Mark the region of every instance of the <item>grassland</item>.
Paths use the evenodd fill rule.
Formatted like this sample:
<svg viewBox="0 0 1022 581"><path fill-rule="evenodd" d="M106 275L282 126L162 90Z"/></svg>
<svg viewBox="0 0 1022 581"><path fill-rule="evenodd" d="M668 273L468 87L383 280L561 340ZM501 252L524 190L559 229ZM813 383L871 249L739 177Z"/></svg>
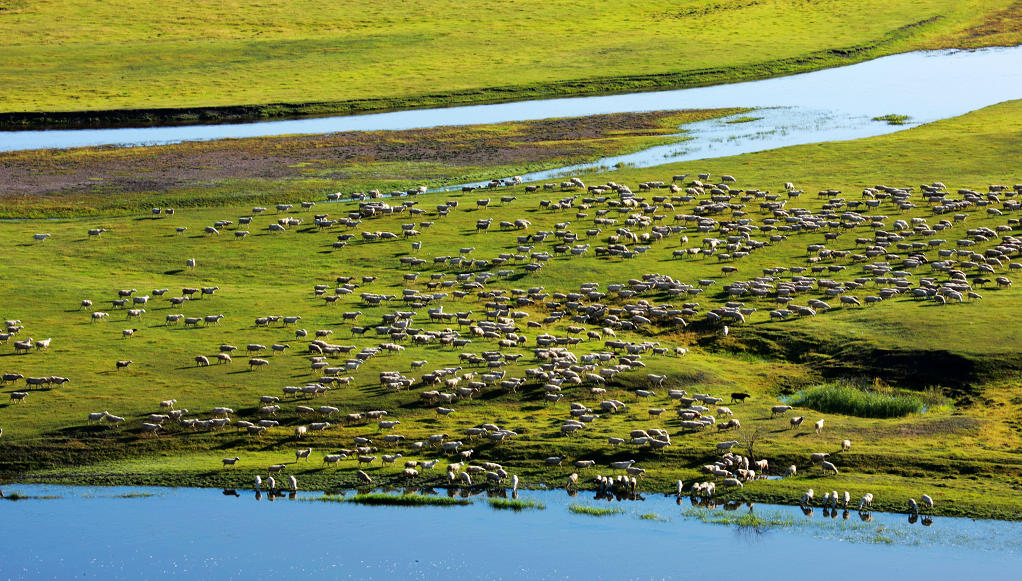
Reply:
<svg viewBox="0 0 1022 581"><path fill-rule="evenodd" d="M1022 513L1022 427L1018 345L1018 275L1005 270L1016 286L978 288L984 299L942 306L901 296L868 308L838 307L812 318L774 322L766 314L777 305L766 299L742 299L760 309L725 337L697 315L688 329L657 325L640 333L619 329L619 339L690 348L684 357L645 355L646 370L618 374L606 384L607 394L591 394L588 386L564 387L565 402L545 402L541 383L530 382L515 394L493 387L451 405L457 411L445 417L420 399L421 386L395 392L380 387L378 372L391 369L418 378L411 361L427 359L427 369L463 365L458 351L432 344L369 358L349 386L337 387L316 400L285 400L275 418L282 425L257 438L236 430L194 431L170 423L160 437L141 435L140 424L162 399L175 398L190 418L206 418L214 406L234 407L236 420L256 420L260 395L281 395L281 387L313 381L321 374L310 371L306 344L288 326L255 327L254 318L271 314L300 315L303 329L334 329L331 343L368 348L388 338L353 335L341 312L363 311L358 323L371 326L402 305L368 306L358 299L358 292L401 294L406 287L426 292L430 274L462 272L425 265L417 281L406 281L398 259L412 255L409 242L353 242L338 250L331 245L347 229L309 226L314 212L343 217L354 203L323 204L292 212L307 224L275 234L265 228L279 216L256 216L248 239L235 240L230 226L218 237L201 234L213 221L250 215L251 207L230 204L182 209L172 217L156 218L147 213L0 223L0 245L12 259L0 262L0 317L24 321L21 337L54 338L50 349L16 356L10 344L0 346L0 372L69 377L72 383L31 390L24 403L0 402L0 470L7 479L93 484L140 484L244 487L269 464L284 463L306 488L329 490L357 486L352 459L334 467L321 462L322 455L353 447L352 437L371 437L381 453L402 453L408 459L440 458L441 465L409 482L400 464L362 467L379 484L444 486L444 467L456 458L408 444L444 432L475 449L474 461L499 462L529 485L562 484L579 459L596 460L597 468L580 471L583 486L612 461L635 459L648 471L639 489L669 492L678 478L688 483L705 478L698 469L715 458L715 442L735 438L769 460L774 474L795 463L800 475L791 479L752 482L724 498L793 503L807 487L876 494L876 508L902 510L907 496L932 495L939 514L1016 518ZM952 189L1021 182L1022 102L1010 102L959 118L880 137L851 142L803 146L727 159L582 176L590 184L611 180L629 184L702 171L737 175L740 187L771 189L791 180L808 192L794 204L818 212L826 201L811 194L817 189L837 188L851 201L864 186L880 183L902 186L943 181ZM718 282L697 300L704 311L729 299L719 289L729 281L757 276L764 267L806 263L806 245L825 242L823 232L795 234L735 262L740 272L725 278L716 259L672 259L678 238L658 243L633 259L556 256L533 274L512 263L513 276L489 283L488 288L544 287L547 292L576 292L583 281L622 282L656 271L690 283L703 278ZM407 198L428 212L421 219L402 215L366 220L359 230L400 230L402 223L429 219L419 256L455 255L472 245L476 259L516 252L518 231L473 232L477 218L528 218L532 233L568 220L582 233L599 207L563 211L540 208L539 200L572 196L570 192L527 193L519 186L490 194L446 192ZM955 404L888 420L798 409L810 421L826 418L823 434L788 429L786 418L772 419L770 409L783 396L838 377L879 379L900 389L932 388ZM673 407L665 387L725 396L737 390L752 394L751 400L730 406L744 426L741 434L686 433L672 414L651 418L648 408ZM333 427L296 439L292 427L317 420L299 415L295 405L333 405L345 413L388 409L406 442L386 445L378 425L328 418ZM118 289L173 289L218 285L218 294L174 308L154 297L140 322L109 306ZM194 355L213 355L222 344L291 344L264 368L250 371L242 354L231 365L195 366ZM595 407L610 397L628 403L626 411L601 417L576 437L559 435L569 400ZM668 429L674 444L662 451L607 443L640 426ZM520 362L505 367L512 378L541 363L531 354L538 332L567 336L572 322L566 320L521 330L529 339ZM337 275L379 277L331 306L313 293L314 284L334 286ZM976 209L945 238L966 237L965 228L1005 226L1016 214L995 216ZM163 325L166 313L226 314L221 324L187 328ZM462 431L488 421L519 434L509 441L467 440ZM915 194L916 208L903 212L887 202L879 211L891 218L939 220ZM444 302L447 311L472 311L482 319L486 301L473 294ZM825 477L806 457L814 451L830 452L841 474ZM646 371L669 376L652 401L638 398L634 389L649 388ZM88 424L86 414L105 410L128 419L124 425ZM87 297L112 320L94 323L78 303ZM854 237L873 234L862 227L827 245L854 251ZM459 209L440 219L433 208L447 200L458 200ZM573 346L578 356L607 350L600 341ZM520 307L538 322L551 313L541 304ZM492 339L474 338L471 351L498 350ZM296 448L313 447L313 460L292 462ZM435 331L451 325L419 317L414 324ZM658 293L640 297L658 303L685 301ZM242 457L237 468L221 468L221 457ZM295 193L276 199L289 202L322 197ZM862 275L851 262L838 280ZM24 383L0 386L0 395L24 389ZM758 225L767 216L749 205L749 215ZM495 198L489 209L475 209L479 197ZM610 228L588 242L606 246ZM543 462L549 456L567 457L559 468ZM495 201L505 192L519 198L504 206ZM108 228L101 238L86 235L89 228ZM117 372L113 362L131 359L134 364ZM854 442L850 452L838 452L845 437ZM38 231L53 234L43 243L31 238ZM195 270L183 267L190 256L199 259ZM611 297L613 307L635 302ZM120 330L139 328L129 339Z"/></svg>
<svg viewBox="0 0 1022 581"><path fill-rule="evenodd" d="M916 49L1019 44L1022 39L1017 23L1020 4L1009 0L848 0L808 3L799 0L603 2L596 6L561 0L522 0L512 3L434 1L427 3L358 0L337 4L301 0L242 4L195 0L160 6L120 0L100 4L83 0L5 0L0 6L0 34L5 40L0 62L0 81L5 89L0 104L0 122L7 126L221 121L295 115L315 115L699 86L804 72Z"/></svg>

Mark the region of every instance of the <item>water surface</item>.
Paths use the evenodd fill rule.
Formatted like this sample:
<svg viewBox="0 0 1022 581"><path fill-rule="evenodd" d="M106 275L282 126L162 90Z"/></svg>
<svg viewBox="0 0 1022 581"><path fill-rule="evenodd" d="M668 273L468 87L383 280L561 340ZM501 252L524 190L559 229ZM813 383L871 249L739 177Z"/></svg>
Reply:
<svg viewBox="0 0 1022 581"><path fill-rule="evenodd" d="M936 518L930 527L907 523L905 515L873 513L873 521L865 524L854 511L849 518L824 518L820 509L808 518L796 507L757 505L752 510L763 518L791 522L787 526L756 529L704 523L699 515L741 515L746 507L730 512L693 508L686 497L680 506L673 497L651 496L642 501L598 501L585 491L572 499L562 491L523 491L520 498L541 500L548 508L517 513L492 509L480 494L469 507L386 507L302 501L320 494L302 491L297 499L257 500L251 491L240 491L237 498L212 489L110 488L7 485L4 492L60 498L0 502L0 518L5 530L0 578L27 579L291 578L307 574L330 578L377 579L626 579L687 578L701 571L745 571L763 579L791 579L826 570L826 580L897 576L904 579L947 579L959 574L998 579L1016 578L1022 559L1019 523ZM623 509L625 513L604 517L571 514L566 507L576 503ZM639 518L652 512L657 520Z"/></svg>

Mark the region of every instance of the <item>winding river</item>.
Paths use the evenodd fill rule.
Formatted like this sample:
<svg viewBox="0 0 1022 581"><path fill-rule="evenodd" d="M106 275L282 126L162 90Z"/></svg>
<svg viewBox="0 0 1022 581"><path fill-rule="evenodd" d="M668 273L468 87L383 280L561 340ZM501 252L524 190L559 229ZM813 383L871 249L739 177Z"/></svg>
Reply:
<svg viewBox="0 0 1022 581"><path fill-rule="evenodd" d="M753 116L762 118L751 123L726 124L716 120L688 125L690 141L588 164L610 166L620 163L648 166L677 161L718 157L805 143L852 139L888 133L912 126L960 115L1002 101L1022 98L1022 47L957 51L916 52L885 57L845 67L759 81L680 90L578 98L568 98L348 116L310 118L254 123L88 130L0 131L0 151L104 145L138 146L196 140L367 130L390 130L517 121L626 112L695 108L760 107ZM870 119L889 113L909 115L911 122L897 127ZM576 169L563 168L529 177L541 179Z"/></svg>
<svg viewBox="0 0 1022 581"><path fill-rule="evenodd" d="M909 522L904 514L871 513L868 523L856 512L825 515L818 507L810 517L796 507L758 505L730 510L693 507L689 499L652 495L640 501L596 500L589 491L572 498L563 491L522 491L520 499L543 502L547 509L512 512L490 508L485 493L470 497L472 505L447 507L392 507L309 501L321 493L300 491L296 499L257 500L251 490L229 495L214 489L160 488L96 488L9 484L4 491L35 497L15 502L0 502L0 519L6 524L0 578L53 579L96 577L107 579L168 578L293 578L301 574L329 578L382 579L566 579L684 578L697 574L746 574L765 579L791 579L819 575L829 581L867 578L948 579L961 574L990 579L1014 579L1022 562L1022 523L935 517L929 526ZM572 504L621 509L621 513L599 517L569 512ZM750 512L769 524L758 526L714 525L715 520L741 517Z"/></svg>

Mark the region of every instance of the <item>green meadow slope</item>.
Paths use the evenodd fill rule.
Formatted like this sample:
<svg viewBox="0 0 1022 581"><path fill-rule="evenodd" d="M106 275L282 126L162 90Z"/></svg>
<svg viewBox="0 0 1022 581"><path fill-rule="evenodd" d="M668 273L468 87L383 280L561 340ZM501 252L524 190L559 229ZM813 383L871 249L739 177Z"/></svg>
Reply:
<svg viewBox="0 0 1022 581"><path fill-rule="evenodd" d="M714 256L675 258L675 250L700 247L703 237L728 238L733 232L690 230L649 244L632 258L596 255L631 215L578 191L525 192L525 185L488 192L447 192L383 201L411 201L425 213L367 218L358 227L313 226L314 213L340 218L359 208L356 202L324 203L324 190L279 197L294 209L255 215L246 239L235 237L239 217L252 215L252 204L178 208L174 215L129 214L0 223L0 247L13 259L0 261L0 317L21 321L25 330L0 347L0 373L70 377L70 383L34 389L18 404L8 394L27 389L22 380L0 386L0 470L8 480L244 487L270 464L285 462L304 487L335 488L356 485L355 462L325 466L322 455L354 448L353 437L371 437L380 454L404 454L394 465L362 467L379 483L444 484L443 467L455 458L410 444L442 432L476 450L471 460L499 462L529 485L558 484L577 470L586 485L612 461L634 459L647 471L641 489L664 491L705 478L699 467L714 461L716 443L735 438L741 452L770 460L770 475L796 464L797 477L753 482L723 497L795 502L807 487L876 493L878 508L902 510L907 497L931 494L940 513L1018 519L1022 473L1018 343L1020 280L1011 254L995 272L1015 285L982 284L976 266L959 265L980 297L944 305L900 295L871 306L849 305L815 290L794 298L797 305L819 298L832 304L815 316L776 321L768 313L782 307L775 296L730 298L722 287L778 266L828 267L814 276L848 284L868 275L863 265L885 260L896 266L912 251L933 262L964 238L980 253L1012 242L1020 213L1009 206L1015 195L986 196L987 185L1021 183L1022 102L1009 102L950 120L866 140L790 148L733 158L580 176L586 184L625 183L642 197L667 196L649 215L675 225L674 214L693 214L707 193L687 202L665 189L641 193L638 182L704 172L735 175L735 188L779 191L790 180L806 192L786 205L822 214L832 197L859 202L867 185L914 186L913 208L901 209L887 198L877 209L856 209L885 223L883 229L864 222L829 241L824 236L843 229L827 227L813 233L763 229L772 217L749 191L731 199L746 206L711 216L720 223L741 218L758 227L749 236L766 244L731 262ZM543 381L529 380L513 394L495 384L447 405L456 411L445 417L419 394L429 388L452 393L456 386L418 384L424 371L459 365L477 381L487 370L463 360L464 352L502 351L523 356L505 365L508 378L522 378L545 362L534 353L538 336L585 337L588 330L604 336L570 347L579 357L608 351L606 328L614 322L544 321L566 305L583 282L626 283L656 272L683 283L711 282L701 294L673 296L664 289L598 298L614 308L640 304L700 303L686 328L667 319L616 333L622 341L656 341L667 353L644 352L645 369L620 372L605 383L562 384L562 401L547 402ZM281 400L275 426L259 437L232 428L196 431L171 421L158 437L144 434L141 426L162 400L174 398L187 419L208 419L214 406L232 407L234 421L258 421L259 396L283 396L282 387L318 381L324 372L310 369L309 337L295 337L294 328L333 330L328 342L362 349L393 340L372 333L389 312L417 310L413 325L425 332L453 328L474 341L463 349L400 340L403 350L371 357L343 384L315 398ZM462 287L455 275L512 270L483 285L486 291L539 288L550 294L513 307L528 315L515 321L527 343L505 348L453 321L431 321L423 305L365 303L360 293L446 292L444 311L483 321L494 299ZM840 407L822 411L800 406L776 419L769 409L811 386L836 383L919 402L916 413L890 418L858 417ZM918 186L942 180L957 199L959 189L973 189L984 202L958 210L967 218L936 234L906 232L885 258L857 259L868 247L855 240L895 229L894 220L952 221L953 213L939 214L919 195ZM742 424L738 432L689 431L681 423L667 389L721 396ZM592 248L577 256L556 251L560 239L520 242L517 237L558 229L563 222ZM134 289L141 295L168 287L167 297L152 297L140 321L111 306L118 289ZM666 429L673 444L661 451L607 440L650 427ZM731 300L753 308L743 325L731 320L727 337L705 314ZM576 436L560 435L570 402L582 403L602 415ZM399 231L409 222L422 232L417 253L407 240L365 242L360 232ZM339 276L378 277L329 304L313 290L321 283L332 296ZM245 345L290 344L263 367L250 370ZM401 425L382 431L375 422L343 422L344 414L386 409ZM465 429L491 422L518 434L505 442L467 438ZM195 366L195 355L213 356L223 343L239 346L230 365ZM225 315L217 325L165 325L166 314ZM201 286L218 286L217 295L171 307L165 298ZM402 476L403 461L441 458L439 469L408 480ZM462 247L484 263L467 268L434 266L433 256L458 256ZM396 391L382 386L378 374L389 369L413 378L414 386ZM827 476L807 459L810 452L829 452L840 474ZM913 288L925 278L947 283L949 275L925 265L910 270ZM50 348L15 355L14 340L53 338ZM254 319L269 315L301 315L296 326L257 326ZM88 423L86 414L105 411L126 418L124 424ZM809 263L812 243L848 254ZM296 439L294 427L329 420L331 428ZM867 282L844 293L863 301L883 287ZM602 209L620 222L587 236ZM267 226L291 214L305 223L274 233ZM600 412L601 402L613 398L628 404L621 413ZM302 413L297 406L339 408L331 417ZM366 335L355 335L342 313L356 312ZM539 202L577 197L571 209L550 209ZM82 298L111 317L93 323ZM460 204L448 217L438 217L436 206L450 200ZM525 231L501 228L498 221L530 220ZM311 462L294 462L295 449L313 447ZM221 457L242 457L237 469L221 469ZM524 254L527 259L495 264L501 254ZM218 220L232 220L215 235L203 231ZM476 232L477 219L494 218L490 231ZM789 429L789 416L806 416L802 429ZM544 458L565 455L563 467L548 467ZM579 471L575 460L595 460L597 468ZM400 260L418 256L427 262L410 269ZM653 387L647 373L667 375L663 385ZM752 395L745 403L730 403L733 391ZM407 437L394 445L382 441L387 432ZM333 245L343 234L355 235L342 249ZM826 427L817 435L810 425L822 417ZM301 199L319 202L310 210L298 207ZM998 237L980 236L979 227L998 231ZM531 261L546 265L533 273L524 267ZM843 193L817 197L821 189L839 189ZM528 256L543 250L553 254L548 260ZM851 451L839 452L843 439L852 440ZM126 369L115 370L117 360L132 360Z"/></svg>
<svg viewBox="0 0 1022 581"><path fill-rule="evenodd" d="M801 0L602 2L595 6L562 0L520 0L512 3L366 0L337 3L309 1L247 3L194 0L158 5L119 0L99 3L82 0L0 1L0 35L5 41L0 60L0 121L9 126L84 123L197 122L303 114L323 114L685 87L761 78L847 64L894 53L920 49L1018 44L1020 3L1003 0L838 0L810 3Z"/></svg>

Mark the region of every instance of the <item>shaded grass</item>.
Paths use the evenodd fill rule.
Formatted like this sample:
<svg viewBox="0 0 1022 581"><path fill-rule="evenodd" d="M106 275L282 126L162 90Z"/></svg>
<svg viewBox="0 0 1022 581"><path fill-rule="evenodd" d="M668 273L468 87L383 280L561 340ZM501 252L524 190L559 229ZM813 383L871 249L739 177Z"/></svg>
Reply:
<svg viewBox="0 0 1022 581"><path fill-rule="evenodd" d="M796 394L791 400L792 405L808 408L823 412L843 414L867 418L888 418L903 417L911 414L920 413L924 410L924 401L916 395L882 393L873 389L856 387L846 383L840 384L833 383L811 387Z"/></svg>
<svg viewBox="0 0 1022 581"><path fill-rule="evenodd" d="M510 510L517 512L528 509L536 509L541 510L547 508L544 504L535 500L523 500L496 498L492 498L488 500L489 505L495 509Z"/></svg>
<svg viewBox="0 0 1022 581"><path fill-rule="evenodd" d="M575 514L582 514L592 516L606 516L618 514L623 514L625 510L618 508L608 508L596 507L589 505L572 504L567 507L569 511Z"/></svg>

